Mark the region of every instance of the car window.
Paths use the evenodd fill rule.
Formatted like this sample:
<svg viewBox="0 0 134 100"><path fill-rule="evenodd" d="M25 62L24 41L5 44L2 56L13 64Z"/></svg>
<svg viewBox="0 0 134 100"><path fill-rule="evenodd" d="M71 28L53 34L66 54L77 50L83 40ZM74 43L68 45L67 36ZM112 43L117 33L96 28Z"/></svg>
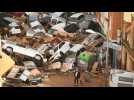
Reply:
<svg viewBox="0 0 134 100"><path fill-rule="evenodd" d="M59 48L61 48L65 43L66 42L62 42L59 44Z"/></svg>
<svg viewBox="0 0 134 100"><path fill-rule="evenodd" d="M102 36L96 36L95 39L98 39Z"/></svg>
<svg viewBox="0 0 134 100"><path fill-rule="evenodd" d="M82 15L78 17L78 20L80 20L84 18L84 15Z"/></svg>
<svg viewBox="0 0 134 100"><path fill-rule="evenodd" d="M39 24L38 26L34 26L33 29L35 29L39 28Z"/></svg>
<svg viewBox="0 0 134 100"><path fill-rule="evenodd" d="M48 31L48 34L51 34L55 31L57 30L51 29Z"/></svg>
<svg viewBox="0 0 134 100"><path fill-rule="evenodd" d="M57 22L57 20L56 19L52 19L52 24L54 24L54 26Z"/></svg>
<svg viewBox="0 0 134 100"><path fill-rule="evenodd" d="M64 13L59 16L61 17L66 18L66 15L68 14Z"/></svg>
<svg viewBox="0 0 134 100"><path fill-rule="evenodd" d="M69 20L75 22L77 19L74 17L70 17Z"/></svg>
<svg viewBox="0 0 134 100"><path fill-rule="evenodd" d="M18 26L14 27L17 29L20 29L20 27Z"/></svg>
<svg viewBox="0 0 134 100"><path fill-rule="evenodd" d="M58 21L57 24L62 23L62 21Z"/></svg>
<svg viewBox="0 0 134 100"><path fill-rule="evenodd" d="M55 53L58 49L60 47L58 46L57 46L54 50Z"/></svg>

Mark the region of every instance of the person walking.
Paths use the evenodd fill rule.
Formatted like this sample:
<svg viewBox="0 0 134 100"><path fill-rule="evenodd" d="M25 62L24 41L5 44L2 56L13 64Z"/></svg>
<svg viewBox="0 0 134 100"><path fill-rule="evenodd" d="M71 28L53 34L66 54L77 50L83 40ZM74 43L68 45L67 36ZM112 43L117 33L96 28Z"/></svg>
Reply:
<svg viewBox="0 0 134 100"><path fill-rule="evenodd" d="M79 84L80 74L80 72L77 68L74 73L74 84L77 85Z"/></svg>

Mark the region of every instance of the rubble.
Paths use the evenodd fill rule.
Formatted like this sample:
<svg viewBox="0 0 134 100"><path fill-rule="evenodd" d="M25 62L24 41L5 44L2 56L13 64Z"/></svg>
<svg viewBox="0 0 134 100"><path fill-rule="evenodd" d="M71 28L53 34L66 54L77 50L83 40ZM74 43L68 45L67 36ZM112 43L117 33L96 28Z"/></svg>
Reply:
<svg viewBox="0 0 134 100"><path fill-rule="evenodd" d="M112 87L134 87L134 82L133 84L134 76L134 72L129 72L124 70L116 69L111 69L110 73L109 82L109 86Z"/></svg>
<svg viewBox="0 0 134 100"><path fill-rule="evenodd" d="M73 63L63 63L63 65L61 69L61 72L66 72L72 69L73 65Z"/></svg>
<svg viewBox="0 0 134 100"><path fill-rule="evenodd" d="M23 64L24 62L24 67L26 67L26 69L32 69L36 68L36 64L32 61L24 61Z"/></svg>
<svg viewBox="0 0 134 100"><path fill-rule="evenodd" d="M54 63L48 66L50 67L47 69L60 69L61 67L61 63L60 62L56 62Z"/></svg>
<svg viewBox="0 0 134 100"><path fill-rule="evenodd" d="M90 30L89 25L93 24L92 23L92 22L86 20L85 17L84 13L80 13L72 12L69 13L65 12L56 12L52 13L42 12L13 12L7 17L3 17L3 21L4 20L8 21L6 29L2 30L4 35L3 39L2 40L2 51L8 54L9 54L14 61L10 60L10 58L5 58L8 59L5 64L1 64L5 61L0 61L0 65L5 67L0 67L0 79L4 73L6 80L7 85L9 83L13 84L17 83L19 86L22 83L29 85L33 85L44 86L46 86L42 84L42 82L46 82L48 80L52 73L51 71L57 71L62 73L66 72L70 72L74 70L76 66L77 67L80 67L86 71L87 71L94 73L96 68L98 65L97 61L95 60L96 56L95 48L96 49L102 45L104 41L104 40L101 36ZM10 65L7 65L9 61ZM92 72L91 70L92 66L93 67ZM42 68L41 70L39 69ZM49 71L51 72L46 72Z"/></svg>

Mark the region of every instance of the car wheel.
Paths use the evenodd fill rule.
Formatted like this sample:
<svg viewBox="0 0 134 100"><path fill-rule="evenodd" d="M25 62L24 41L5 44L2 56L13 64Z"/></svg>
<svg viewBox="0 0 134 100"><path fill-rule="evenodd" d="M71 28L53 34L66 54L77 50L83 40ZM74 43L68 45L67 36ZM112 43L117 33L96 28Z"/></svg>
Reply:
<svg viewBox="0 0 134 100"><path fill-rule="evenodd" d="M43 60L41 56L39 55L37 55L33 58L35 59L35 63L37 66L38 67L42 66L43 62Z"/></svg>
<svg viewBox="0 0 134 100"><path fill-rule="evenodd" d="M41 60L42 59L40 55L36 55L35 58L37 60Z"/></svg>
<svg viewBox="0 0 134 100"><path fill-rule="evenodd" d="M13 48L11 47L7 47L6 50L7 52L12 54L13 52Z"/></svg>

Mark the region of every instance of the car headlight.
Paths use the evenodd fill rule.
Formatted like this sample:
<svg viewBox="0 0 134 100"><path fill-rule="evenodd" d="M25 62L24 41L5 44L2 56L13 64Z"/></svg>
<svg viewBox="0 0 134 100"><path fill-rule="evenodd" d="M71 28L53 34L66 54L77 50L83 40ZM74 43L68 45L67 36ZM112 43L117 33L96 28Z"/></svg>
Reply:
<svg viewBox="0 0 134 100"><path fill-rule="evenodd" d="M46 64L47 60L48 59L43 59L43 63L44 61Z"/></svg>

